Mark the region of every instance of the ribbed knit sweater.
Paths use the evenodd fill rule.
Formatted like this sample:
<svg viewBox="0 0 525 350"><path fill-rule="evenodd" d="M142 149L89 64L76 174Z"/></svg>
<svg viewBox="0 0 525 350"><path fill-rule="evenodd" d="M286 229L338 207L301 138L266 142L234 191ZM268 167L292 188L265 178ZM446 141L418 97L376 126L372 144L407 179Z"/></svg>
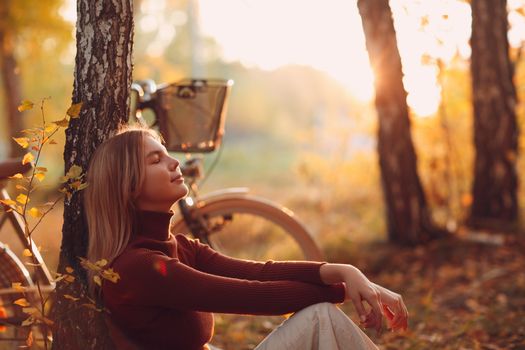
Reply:
<svg viewBox="0 0 525 350"><path fill-rule="evenodd" d="M117 284L105 280L102 286L103 300L112 320L133 342L146 349L173 349L202 350L213 335L213 312L262 315L278 315L295 312L307 306L321 302L339 303L344 301L346 287L342 283L326 285L322 282L319 269L325 262L289 261L282 262L274 261L259 262L232 258L221 254L195 239L191 239L182 234L169 234L169 225L172 214L159 212L140 211L137 218L138 226L126 250L112 262L111 266L121 276Z"/></svg>

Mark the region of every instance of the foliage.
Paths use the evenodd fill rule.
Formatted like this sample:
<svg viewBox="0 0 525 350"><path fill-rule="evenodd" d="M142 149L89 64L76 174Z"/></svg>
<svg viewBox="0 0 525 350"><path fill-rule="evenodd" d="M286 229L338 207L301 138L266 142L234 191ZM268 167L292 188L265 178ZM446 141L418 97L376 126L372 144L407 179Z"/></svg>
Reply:
<svg viewBox="0 0 525 350"><path fill-rule="evenodd" d="M47 167L38 166L43 146L57 144L53 137L59 130L68 126L70 119L78 118L83 103L72 104L62 119L50 123L46 122L44 110L45 98L40 105L42 125L23 130L24 136L13 138L18 145L28 151L22 159L22 164L31 164L32 171L28 176L18 173L9 178L17 182L16 189L20 191L15 200L10 199L0 200L3 207L7 212L15 212L23 219L28 246L23 252L23 256L33 259L27 264L36 271L41 265L33 253L37 249L33 244L32 236L44 217L53 210L56 204L63 198L59 196L53 201L40 205L36 205L31 202L31 196L42 186L34 183L37 179L39 183L46 179ZM27 314L27 319L22 322L21 327L38 326L43 329L44 348L47 349L49 340L47 336L50 327L54 326L54 322L49 316L49 309L48 304L52 299L52 293L45 294L41 285L42 281L37 278L35 282L37 286L38 296L26 295L31 293L22 281L12 281L12 288L24 296L13 303L22 308L23 313ZM72 165L60 180L62 184L59 190L69 201L73 195L87 187L85 180L85 174L80 166ZM107 266L108 262L104 259L96 262L91 262L85 258L79 257L82 266L86 269L94 271L94 282L100 285L103 278L116 284L120 276ZM66 294L64 298L79 305L79 307L86 307L99 311L103 311L89 295L85 294L75 296ZM66 267L64 273L55 273L54 283L71 283L75 281L75 271L70 267ZM21 112L30 110L35 106L32 101L24 100L17 109ZM27 346L32 346L34 337L31 330L26 341ZM30 222L30 217L37 220L33 226ZM0 305L0 315L5 314ZM63 317L62 314L55 317Z"/></svg>

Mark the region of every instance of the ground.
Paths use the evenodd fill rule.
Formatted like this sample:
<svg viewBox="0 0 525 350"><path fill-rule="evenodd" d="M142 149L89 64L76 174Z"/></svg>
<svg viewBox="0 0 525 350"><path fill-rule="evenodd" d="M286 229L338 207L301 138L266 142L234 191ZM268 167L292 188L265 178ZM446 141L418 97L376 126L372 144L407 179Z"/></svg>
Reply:
<svg viewBox="0 0 525 350"><path fill-rule="evenodd" d="M332 261L352 263L361 269L372 280L402 294L410 312L410 330L403 333L384 332L380 337L373 331L366 332L382 350L416 349L484 349L491 350L502 349L525 350L525 236L497 235L486 233L461 231L460 235L452 239L436 241L424 246L414 247L399 247L383 243L369 243L351 247L340 246L337 251L332 251ZM214 345L227 349L251 349L278 324L282 321L283 317L269 318L232 315L217 315ZM354 320L358 320L350 302L340 306Z"/></svg>

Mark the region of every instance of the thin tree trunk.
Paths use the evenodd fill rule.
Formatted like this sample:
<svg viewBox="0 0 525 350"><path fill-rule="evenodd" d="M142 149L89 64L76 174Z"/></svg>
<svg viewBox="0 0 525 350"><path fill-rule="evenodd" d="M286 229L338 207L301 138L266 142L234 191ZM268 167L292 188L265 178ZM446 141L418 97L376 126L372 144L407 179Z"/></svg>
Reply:
<svg viewBox="0 0 525 350"><path fill-rule="evenodd" d="M518 183L517 170L518 138L519 134L515 111L517 100L513 77L513 68L509 55L509 45L507 35L508 28L506 0L474 0L470 3L472 7L472 35L471 42L472 50L471 65L474 113L474 140L476 152L474 169L473 202L468 225L479 228L509 228L516 223L518 212L518 202L517 193Z"/></svg>
<svg viewBox="0 0 525 350"><path fill-rule="evenodd" d="M132 65L131 61L133 28L132 0L119 1L101 0L77 0L77 48L73 97L73 103L83 102L80 118L72 119L66 131L66 142L64 156L66 172L72 165L79 165L85 170L92 154L96 148L119 124L127 122L129 110L128 98L131 81ZM85 257L87 252L87 229L83 214L81 195L74 195L70 201L65 203L62 246L60 254L59 271L64 271L66 266L74 267L77 279L72 285L58 284L54 313L54 319L59 320L54 329L53 349L112 349L113 345L108 335L103 314L87 308L78 308L77 304L64 298L65 294L78 295L86 292L86 274L79 265L78 257Z"/></svg>
<svg viewBox="0 0 525 350"><path fill-rule="evenodd" d="M440 236L444 231L434 226L417 171L417 161L410 133L410 124L408 107L406 101L407 95L402 82L403 74L392 15L389 5L388 0L359 0L357 4L361 16L369 59L375 73L375 103L379 121L378 146L382 185L386 204L388 236L391 242L406 244L413 244L423 242Z"/></svg>

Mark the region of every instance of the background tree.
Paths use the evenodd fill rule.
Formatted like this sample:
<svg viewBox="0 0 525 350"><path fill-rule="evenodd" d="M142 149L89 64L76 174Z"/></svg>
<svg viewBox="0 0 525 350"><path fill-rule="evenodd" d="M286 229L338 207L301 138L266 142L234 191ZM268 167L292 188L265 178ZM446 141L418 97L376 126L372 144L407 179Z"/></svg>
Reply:
<svg viewBox="0 0 525 350"><path fill-rule="evenodd" d="M386 204L387 218L387 228L390 241L401 243L418 243L438 236L442 231L435 227L432 220L430 211L427 205L424 192L417 171L417 160L410 132L410 123L408 107L406 100L407 94L403 85L403 73L392 15L388 0L359 0L358 7L361 17L369 59L375 75L375 103L379 121L378 147L382 186Z"/></svg>
<svg viewBox="0 0 525 350"><path fill-rule="evenodd" d="M58 13L58 9L62 4L61 0L40 1L36 0L19 1L11 0L2 0L0 4L0 74L2 78L2 86L4 102L5 124L7 131L7 137L13 136L24 128L20 114L17 109L23 97L22 93L23 89L18 54L30 51L32 60L42 52L42 41L46 39L55 40L60 47L66 42L69 36L69 27L62 17ZM11 147L9 155L13 157L21 155L21 147ZM61 52L58 48L56 53Z"/></svg>
<svg viewBox="0 0 525 350"><path fill-rule="evenodd" d="M471 5L472 9L471 66L474 118L474 139L475 147L474 180L472 189L473 201L469 220L469 224L474 227L493 228L501 228L503 224L514 223L518 213L518 201L517 194L518 180L517 176L518 130L515 111L517 100L515 87L513 81L513 66L509 56L509 44L507 36L508 29L506 0L472 0Z"/></svg>
<svg viewBox="0 0 525 350"><path fill-rule="evenodd" d="M132 72L131 58L133 42L133 13L131 0L119 2L104 0L94 2L89 0L77 0L77 48L73 97L73 103L83 102L80 118L72 119L66 131L66 143L64 152L65 172L73 165L78 165L87 170L89 160L96 147L120 124L128 121L129 103L128 99ZM64 271L66 266L74 267L77 282L70 286L59 284L54 312L57 320L54 332L53 349L108 349L113 347L108 336L102 313L96 312L88 308L80 308L69 300L63 298L65 294L78 295L86 291L86 274L80 266L78 257L85 257L87 252L87 229L83 214L83 206L80 196L74 195L64 206L63 240L60 253L59 272Z"/></svg>

